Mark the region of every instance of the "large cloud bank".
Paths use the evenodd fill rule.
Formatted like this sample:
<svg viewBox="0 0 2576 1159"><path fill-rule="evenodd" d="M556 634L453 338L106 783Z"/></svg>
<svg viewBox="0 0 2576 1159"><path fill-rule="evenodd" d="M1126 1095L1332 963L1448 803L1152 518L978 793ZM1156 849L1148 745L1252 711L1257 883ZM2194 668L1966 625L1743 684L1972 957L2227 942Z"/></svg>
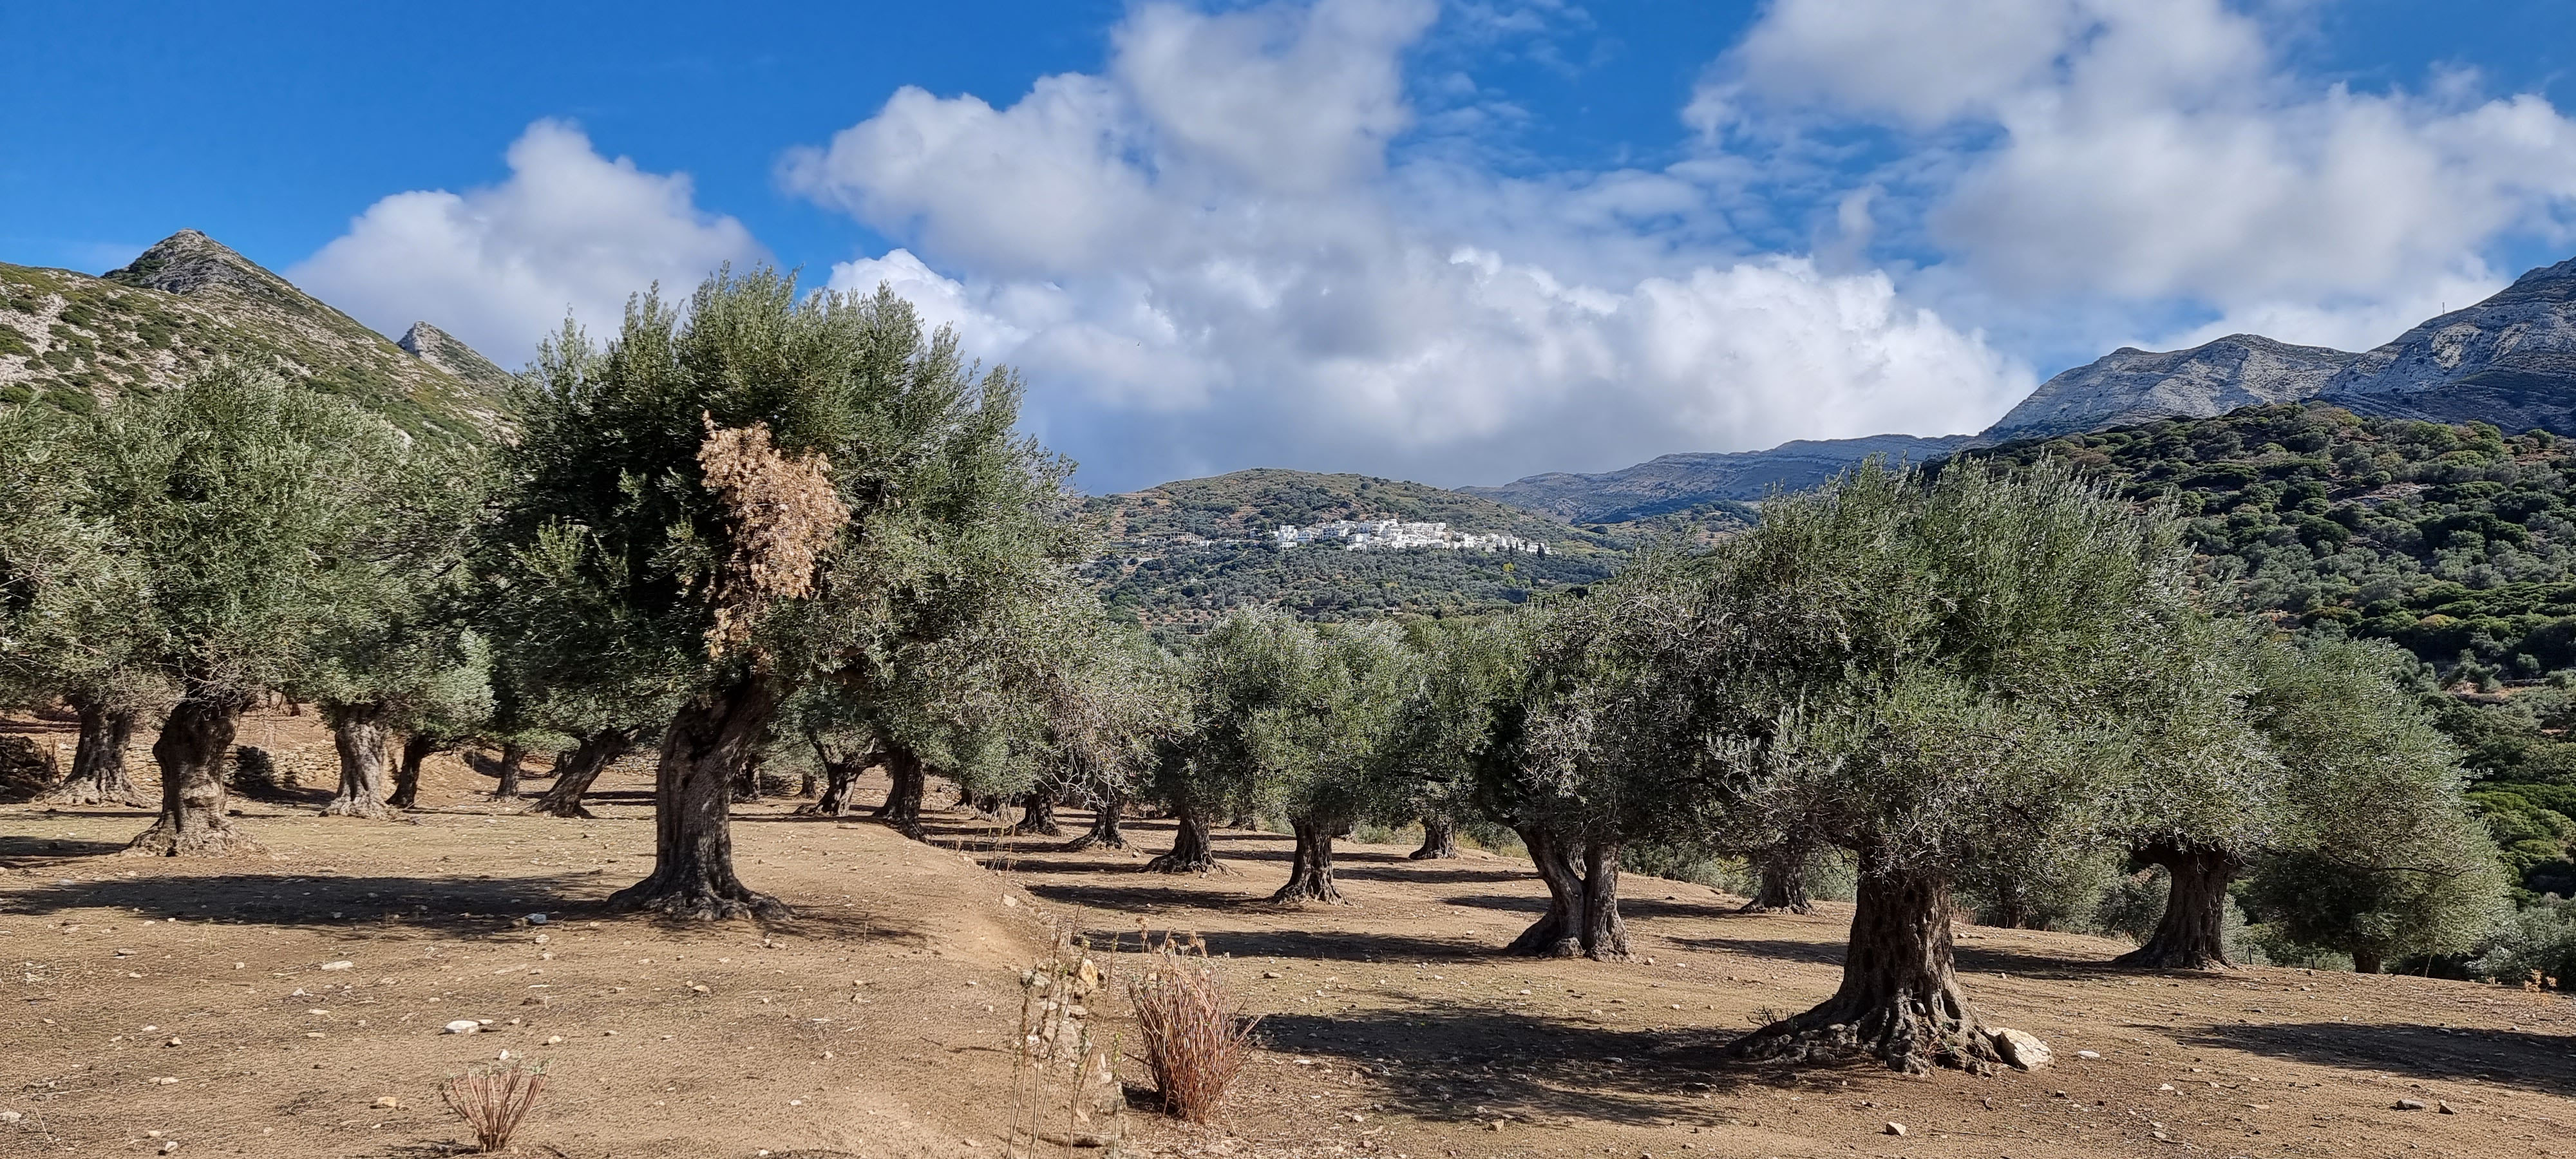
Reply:
<svg viewBox="0 0 2576 1159"><path fill-rule="evenodd" d="M1103 490L1252 465L1358 470L1451 484L1619 466L1664 452L1756 448L1793 438L1976 430L2022 397L2037 376L2122 342L2172 347L2239 330L2357 349L2437 310L2474 300L2517 272L2500 254L2565 247L2576 234L2576 126L2540 96L2493 96L2466 70L2370 92L2306 77L2284 53L2315 5L2294 0L1774 0L1713 57L1652 167L1552 170L1498 144L1525 111L1442 61L1507 35L1543 43L1564 5L1380 0L1279 0L1215 11L1157 1L1129 8L1098 72L1050 75L1003 101L903 87L850 127L780 158L784 193L862 222L894 247L834 264L830 283L858 291L889 283L985 357L1025 369L1034 431L1084 462L1083 484ZM425 317L512 363L569 312L598 331L644 283L686 288L718 264L764 254L741 223L696 207L689 179L602 157L573 126L540 120L509 151L510 176L491 188L390 195L290 275L389 333Z"/></svg>
<svg viewBox="0 0 2576 1159"><path fill-rule="evenodd" d="M1028 369L1042 435L1087 462L1086 481L1112 487L1259 463L1404 474L1446 482L1501 480L1538 469L1611 467L1670 450L1766 446L1790 438L1976 428L2029 389L2028 370L1901 295L1882 272L1829 272L1802 255L1753 255L1699 236L1711 189L1681 174L1635 171L1510 181L1453 161L1398 161L1389 146L1414 126L1402 58L1438 14L1428 1L1327 0L1209 15L1164 4L1138 7L1117 31L1104 73L1048 76L1009 106L903 88L873 116L784 163L789 187L910 243L910 248L834 268L835 285L863 289L889 279L992 356Z"/></svg>

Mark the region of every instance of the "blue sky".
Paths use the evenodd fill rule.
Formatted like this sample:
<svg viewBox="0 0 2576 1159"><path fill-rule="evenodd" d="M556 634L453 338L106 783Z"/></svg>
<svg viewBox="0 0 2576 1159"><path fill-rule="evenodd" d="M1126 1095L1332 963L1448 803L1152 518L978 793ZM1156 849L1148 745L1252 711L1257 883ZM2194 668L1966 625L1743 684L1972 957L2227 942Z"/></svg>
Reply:
<svg viewBox="0 0 2576 1159"><path fill-rule="evenodd" d="M2542 0L2449 4L2364 0L1790 0L1754 3L1347 0L1177 4L1059 2L836 6L181 4L14 5L1 10L0 260L102 271L178 227L200 228L387 331L430 319L512 366L568 310L598 330L645 281L688 285L719 261L773 260L847 289L887 282L1031 380L1031 429L1084 462L1083 484L1101 490L1256 464L1359 471L1460 484L1812 437L1976 429L2049 374L2116 345L2178 346L2239 329L2356 348L2576 250L2576 5Z"/></svg>

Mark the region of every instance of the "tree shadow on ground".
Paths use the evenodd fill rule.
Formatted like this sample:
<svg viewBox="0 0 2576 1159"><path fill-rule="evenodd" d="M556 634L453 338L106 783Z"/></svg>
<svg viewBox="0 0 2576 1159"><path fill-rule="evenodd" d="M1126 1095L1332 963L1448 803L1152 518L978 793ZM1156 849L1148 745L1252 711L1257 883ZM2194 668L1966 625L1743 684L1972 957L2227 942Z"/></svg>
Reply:
<svg viewBox="0 0 2576 1159"><path fill-rule="evenodd" d="M1381 1089L1391 1108L1431 1121L1510 1119L1541 1123L1585 1118L1638 1125L1665 1120L1719 1124L1724 1116L1696 1101L1701 1092L1725 1093L1756 1085L1794 1085L1834 1075L1833 1068L1784 1069L1747 1067L1722 1061L1722 1049L1737 1035L1722 1031L1625 1030L1425 999L1400 1009L1330 1014L1276 1013L1263 1019L1259 1032L1271 1049L1307 1056L1336 1057L1365 1068L1370 1082Z"/></svg>
<svg viewBox="0 0 2576 1159"><path fill-rule="evenodd" d="M2576 1040L2564 1035L2526 1031L2437 1028L2423 1025L2382 1023L2307 1022L2258 1024L2214 1025L2176 1035L2176 1041L2189 1045L2239 1050L2284 1059L2340 1068L2375 1069L2433 1079L2478 1078L2560 1096L2576 1096L2576 1062L2569 1053Z"/></svg>
<svg viewBox="0 0 2576 1159"><path fill-rule="evenodd" d="M56 862L65 862L117 853L126 846L121 842L74 838L49 838L13 835L0 837L0 865L12 868L31 868Z"/></svg>
<svg viewBox="0 0 2576 1159"><path fill-rule="evenodd" d="M169 875L62 880L8 894L10 912L40 915L83 909L118 908L169 919L331 930L344 935L487 934L521 926L528 914L544 913L550 925L578 921L644 920L682 930L707 930L709 925L606 910L606 895L629 881L585 873L490 879L472 877L346 876L271 872L215 876ZM921 931L896 921L864 900L845 907L836 902L791 902L795 915L767 924L784 932L842 937L919 938ZM117 861L109 865L157 863Z"/></svg>
<svg viewBox="0 0 2576 1159"><path fill-rule="evenodd" d="M1256 930L1215 932L1202 935L1211 954L1247 958L1270 957L1353 962L1417 962L1427 960L1487 959L1494 956L1493 948L1468 939L1341 931Z"/></svg>
<svg viewBox="0 0 2576 1159"><path fill-rule="evenodd" d="M596 919L603 889L597 876L552 875L488 880L468 877L353 876L267 872L200 876L164 874L57 882L10 894L13 911L38 915L87 908L123 908L172 919L331 929L361 935L377 930L392 933L423 927L485 931L507 928L531 913L546 913L551 920ZM122 861L110 864L164 864Z"/></svg>
<svg viewBox="0 0 2576 1159"><path fill-rule="evenodd" d="M1085 908L1160 913L1169 910L1200 910L1213 912L1235 910L1262 904L1267 896L1266 888L1247 883L1247 889L1263 889L1259 893L1221 894L1162 884L1116 885L1096 885L1044 882L1025 885L1029 893L1043 900ZM1213 880L1228 880L1221 875L1209 875Z"/></svg>
<svg viewBox="0 0 2576 1159"><path fill-rule="evenodd" d="M1481 885L1512 881L1538 881L1534 870L1501 868L1484 870L1460 868L1430 868L1426 863L1398 861L1383 867L1370 866L1354 868L1336 863L1336 876L1359 880L1386 881L1433 885Z"/></svg>
<svg viewBox="0 0 2576 1159"><path fill-rule="evenodd" d="M2077 981L2100 978L2109 967L2104 960L2064 958L2035 951L2014 951L1962 946L1954 948L1954 961L1961 971L2011 974L2031 978ZM1671 938L1674 943L1686 949L1726 953L1837 968L1844 964L1847 946L1840 940L1813 941L1781 938L1704 936Z"/></svg>

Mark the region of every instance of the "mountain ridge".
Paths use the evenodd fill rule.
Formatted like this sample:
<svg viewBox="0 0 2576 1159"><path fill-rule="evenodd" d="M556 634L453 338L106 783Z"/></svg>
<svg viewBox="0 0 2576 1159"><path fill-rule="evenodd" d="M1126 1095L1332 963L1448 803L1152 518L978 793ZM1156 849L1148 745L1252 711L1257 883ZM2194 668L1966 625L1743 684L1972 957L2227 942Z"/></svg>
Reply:
<svg viewBox="0 0 2576 1159"><path fill-rule="evenodd" d="M413 327L414 345L398 344L195 229L183 229L148 248L126 265L98 277L67 270L0 263L0 403L42 402L80 412L113 402L127 391L167 389L227 358L269 365L315 389L344 396L416 436L467 439L491 438L508 428L506 371L465 345L424 322Z"/></svg>
<svg viewBox="0 0 2576 1159"><path fill-rule="evenodd" d="M1873 453L1922 452L1928 457L2023 440L2055 438L2161 419L2210 418L2250 407L2309 401L2328 402L2366 416L2446 423L2485 422L2512 433L2535 429L2576 437L2576 258L2531 269L2489 298L2419 323L2385 344L2360 352L2293 344L2254 334L2235 334L2170 352L2121 347L2092 362L2059 372L1981 433L1938 437L1886 435L1844 440L1795 441L1759 451L1668 455L1620 470L1589 474L1547 473L1501 485L1459 488L1574 522L1716 502L1757 502L1771 487L1812 487L1836 471Z"/></svg>

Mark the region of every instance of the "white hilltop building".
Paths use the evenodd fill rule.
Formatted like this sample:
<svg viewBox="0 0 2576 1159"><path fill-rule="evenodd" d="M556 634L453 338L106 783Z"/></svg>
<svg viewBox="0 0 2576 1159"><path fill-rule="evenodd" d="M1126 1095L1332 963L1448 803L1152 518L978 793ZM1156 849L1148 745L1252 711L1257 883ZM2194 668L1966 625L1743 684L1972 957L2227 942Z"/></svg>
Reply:
<svg viewBox="0 0 2576 1159"><path fill-rule="evenodd" d="M1338 544L1342 549L1354 551L1418 548L1547 554L1544 543L1506 534L1474 534L1452 531L1446 522L1407 522L1388 520L1344 520L1302 527L1281 523L1274 538L1277 546L1286 550L1304 546Z"/></svg>

